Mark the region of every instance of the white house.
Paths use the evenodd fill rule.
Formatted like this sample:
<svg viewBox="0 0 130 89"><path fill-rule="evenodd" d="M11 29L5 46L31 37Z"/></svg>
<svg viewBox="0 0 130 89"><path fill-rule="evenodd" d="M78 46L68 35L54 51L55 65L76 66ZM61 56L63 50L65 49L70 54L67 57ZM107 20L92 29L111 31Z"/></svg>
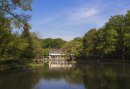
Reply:
<svg viewBox="0 0 130 89"><path fill-rule="evenodd" d="M66 59L68 58L65 51L62 49L50 49L49 54L49 59L55 60L59 60Z"/></svg>
<svg viewBox="0 0 130 89"><path fill-rule="evenodd" d="M62 49L50 49L49 54L49 68L68 68L72 67L72 63L71 65L70 61L67 60L70 59L70 55L69 57L66 52Z"/></svg>

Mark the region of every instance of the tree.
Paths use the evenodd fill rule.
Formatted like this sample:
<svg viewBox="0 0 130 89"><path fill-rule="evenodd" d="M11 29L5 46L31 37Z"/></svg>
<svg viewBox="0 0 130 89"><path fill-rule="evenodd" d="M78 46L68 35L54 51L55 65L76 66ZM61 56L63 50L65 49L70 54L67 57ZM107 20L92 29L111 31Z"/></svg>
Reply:
<svg viewBox="0 0 130 89"><path fill-rule="evenodd" d="M51 38L47 38L42 40L43 42L43 48L61 48L62 46L65 42L65 41L60 38L53 39Z"/></svg>
<svg viewBox="0 0 130 89"><path fill-rule="evenodd" d="M25 50L23 54L23 57L28 58L40 57L44 56L42 45L41 39L40 41L39 39L35 33L29 33L29 39L27 35L27 39L25 38L27 40L28 44L28 46Z"/></svg>
<svg viewBox="0 0 130 89"><path fill-rule="evenodd" d="M129 39L130 30L129 32L130 26L129 28L130 23L129 20L130 16L129 13L130 15L129 10L126 15L118 15L111 17L109 21L106 25L110 25L108 26L113 29L117 32L118 36L117 37L116 48L116 52L117 58L121 58L124 59L125 55L130 52L128 52L129 50L129 46L128 45L129 41L126 39Z"/></svg>
<svg viewBox="0 0 130 89"><path fill-rule="evenodd" d="M120 15L112 16L106 24L105 22L105 25L101 28L99 28L96 32L96 29L92 29L85 34L83 38L84 48L85 55L88 57L91 56L89 57L93 57L95 56L99 58L116 58L118 59L123 58L121 59L127 58L128 60L130 53L130 44L129 46L130 42L130 11L128 11L126 15Z"/></svg>
<svg viewBox="0 0 130 89"><path fill-rule="evenodd" d="M124 44L126 48L124 54L124 58L125 58L129 59L130 57L130 11L127 11L127 14L125 16L125 22L126 20L125 24L126 24L124 29L125 29L124 33L125 31L124 36Z"/></svg>
<svg viewBox="0 0 130 89"><path fill-rule="evenodd" d="M96 42L96 31L97 33L96 29L92 29L86 33L83 38L84 50L85 53L84 54L89 57L91 57L95 55L95 50L96 46L95 48Z"/></svg>
<svg viewBox="0 0 130 89"><path fill-rule="evenodd" d="M105 58L114 57L114 53L116 49L117 36L118 36L117 32L113 29L112 28L102 27L104 28L100 28L97 32L97 36L96 40L97 38L96 42L97 40L96 45L96 50L97 54L96 52L97 57L101 58L102 56L102 58L105 57L103 58L107 57Z"/></svg>
<svg viewBox="0 0 130 89"><path fill-rule="evenodd" d="M35 57L40 57L44 56L42 45L42 43L39 39L35 33L31 33L32 43L32 47L33 51L32 49L33 55Z"/></svg>
<svg viewBox="0 0 130 89"><path fill-rule="evenodd" d="M31 7L32 0L0 0L0 16L4 18L8 19L11 25L9 26L14 26L19 28L26 22L30 19L30 16L25 14L22 14L14 12L16 10L20 8L23 12L30 11L32 10Z"/></svg>
<svg viewBox="0 0 130 89"><path fill-rule="evenodd" d="M83 45L82 40L80 40L76 38L75 39L64 44L62 47L69 55L72 54L76 56L77 57L81 56L83 51Z"/></svg>
<svg viewBox="0 0 130 89"><path fill-rule="evenodd" d="M21 53L26 47L26 45L27 45L25 40L20 37L16 34L12 32L12 29L17 28L22 29L25 24L30 20L30 16L24 13L25 14L22 14L15 11L21 8L22 12L31 11L31 6L32 0L0 0L0 59L7 59L5 58L9 59L9 57L19 57Z"/></svg>
<svg viewBox="0 0 130 89"><path fill-rule="evenodd" d="M43 49L43 56L47 58L49 55L49 49Z"/></svg>

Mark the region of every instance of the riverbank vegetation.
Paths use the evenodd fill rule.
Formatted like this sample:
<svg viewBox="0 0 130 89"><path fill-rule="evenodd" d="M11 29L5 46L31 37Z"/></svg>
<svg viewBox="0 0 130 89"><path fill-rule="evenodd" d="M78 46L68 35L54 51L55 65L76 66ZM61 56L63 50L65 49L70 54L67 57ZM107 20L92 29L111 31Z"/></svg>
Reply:
<svg viewBox="0 0 130 89"><path fill-rule="evenodd" d="M43 57L47 57L49 52L49 49L53 48L64 49L68 53L73 54L77 57L84 58L87 60L86 58L101 59L114 59L112 60L119 59L130 59L130 11L129 11L124 15L120 15L112 16L109 20L109 21L105 23L103 27L96 29L95 28L91 29L82 37L77 37L70 41L65 41L60 38L52 39L53 38L40 39L36 33L30 31L33 26L32 27L29 23L30 18L31 20L31 16L25 13L32 11L31 5L32 1L33 0L27 0L23 1L19 0L1 0L0 3L0 66L3 62L7 62L9 65L11 60L12 61L18 63L15 61L19 61L21 63L32 62L32 59L37 58ZM21 15L20 11L21 12L23 13Z"/></svg>
<svg viewBox="0 0 130 89"><path fill-rule="evenodd" d="M30 45L28 44L31 44L31 36L29 32L29 29L31 29L31 27L29 23L29 21L31 17L30 15L24 14L28 11L29 11L33 10L31 8L31 4L32 0L23 1L19 0L1 0L0 3L0 61L6 60L10 60L19 58L24 55L24 51L28 48L29 48ZM21 12L16 10L21 9L22 12L26 12L23 14L21 14L17 12ZM17 33L19 31L15 31L16 29L20 29L22 33L21 34Z"/></svg>
<svg viewBox="0 0 130 89"><path fill-rule="evenodd" d="M75 39L67 43L70 45L65 45L65 49L66 49L70 52L74 53L77 57L91 58L96 59L114 59L112 60L119 59L130 59L130 11L126 11L128 12L124 15L120 15L112 16L109 20L109 21L104 24L104 26L98 29L91 29L86 33L85 34L81 39L80 37L80 43L78 39L77 41ZM76 41L75 43L72 42ZM63 47L64 49L64 46ZM79 54L81 55L78 55Z"/></svg>

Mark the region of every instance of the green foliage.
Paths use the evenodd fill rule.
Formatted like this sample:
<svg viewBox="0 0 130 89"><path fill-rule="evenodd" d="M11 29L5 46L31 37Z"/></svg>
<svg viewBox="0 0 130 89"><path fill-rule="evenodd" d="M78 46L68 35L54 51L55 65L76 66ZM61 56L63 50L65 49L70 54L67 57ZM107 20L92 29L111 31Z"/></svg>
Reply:
<svg viewBox="0 0 130 89"><path fill-rule="evenodd" d="M64 44L62 48L65 50L67 50L65 51L69 54L74 54L76 56L81 56L83 51L83 44L82 39L78 38L75 38L75 39Z"/></svg>
<svg viewBox="0 0 130 89"><path fill-rule="evenodd" d="M43 54L45 58L46 56L46 59L49 55L49 49L43 49Z"/></svg>
<svg viewBox="0 0 130 89"><path fill-rule="evenodd" d="M25 14L15 13L14 11L20 8L23 12L30 11L31 11L31 6L32 0L0 0L0 16L2 16L4 18L8 19L11 25L10 26L10 27L14 27L21 28L25 22L26 23L30 18L30 16L24 13Z"/></svg>
<svg viewBox="0 0 130 89"><path fill-rule="evenodd" d="M31 39L32 37L32 45L33 49L34 57L39 57L43 56L42 42L39 40L35 33L30 34L32 35Z"/></svg>
<svg viewBox="0 0 130 89"><path fill-rule="evenodd" d="M16 33L12 32L12 29L17 28L25 28L25 26L29 28L29 26L28 22L30 18L30 16L24 13L25 14L16 13L15 10L20 9L24 12L29 11L31 10L31 6L32 0L0 0L0 60L5 60L16 59L20 57L28 46L29 45L27 39L23 38L19 35Z"/></svg>
<svg viewBox="0 0 130 89"><path fill-rule="evenodd" d="M92 29L86 33L83 38L84 46L84 54L87 56L94 56L95 47L96 41L96 29Z"/></svg>
<svg viewBox="0 0 130 89"><path fill-rule="evenodd" d="M10 31L9 33L7 29L7 33L6 31L3 35L2 33L1 36L0 41L1 39L0 46L0 56L1 58L0 59L12 59L19 58L22 54L24 50L25 50L28 45L27 41L16 34L11 34Z"/></svg>
<svg viewBox="0 0 130 89"><path fill-rule="evenodd" d="M81 38L78 37L68 42L65 41L60 38L53 39L51 38L43 39L39 39L37 35L34 33L30 33L31 26L28 22L30 19L30 15L25 14L28 11L32 11L31 6L32 0L0 0L0 60L9 60L23 58L33 58L38 57L36 58L46 57L48 56L50 47L51 48L63 48L69 54L73 54L78 57L85 56L85 57L96 58L125 58L129 59L130 57L130 11L128 11L126 15L120 15L112 16L109 20L103 27L98 29L99 30L93 29L89 31ZM12 31L14 29L21 29L23 33L19 34ZM22 10L23 14L16 12L18 13L14 12L19 9Z"/></svg>
<svg viewBox="0 0 130 89"><path fill-rule="evenodd" d="M130 58L130 28L130 11L128 11L126 15L120 15L112 16L106 24L101 28L96 31L97 30L93 29L89 31L85 34L83 38L84 48L84 53L86 56L87 57L102 58L100 57L105 58L128 58L126 59Z"/></svg>
<svg viewBox="0 0 130 89"><path fill-rule="evenodd" d="M28 35L26 39L26 36L25 38L28 42L29 45L28 46L23 54L23 57L30 58L38 57L42 57L44 53L43 52L42 43L39 39L35 33L29 33L29 37Z"/></svg>
<svg viewBox="0 0 130 89"><path fill-rule="evenodd" d="M99 55L104 56L111 55L111 57L113 53L116 49L117 36L118 36L117 32L113 29L105 28L106 27L102 28L99 30L98 29L97 35L96 50L97 53L96 54L97 56L101 56Z"/></svg>
<svg viewBox="0 0 130 89"><path fill-rule="evenodd" d="M42 40L43 42L43 48L61 48L62 46L65 42L65 41L60 38L53 39L51 38L47 38Z"/></svg>

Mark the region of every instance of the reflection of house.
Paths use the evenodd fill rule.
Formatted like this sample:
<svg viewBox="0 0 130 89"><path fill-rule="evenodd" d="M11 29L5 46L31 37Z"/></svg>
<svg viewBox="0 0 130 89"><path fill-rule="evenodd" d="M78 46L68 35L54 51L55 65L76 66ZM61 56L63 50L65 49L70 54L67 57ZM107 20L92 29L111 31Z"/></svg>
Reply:
<svg viewBox="0 0 130 89"><path fill-rule="evenodd" d="M67 55L66 56L66 52L62 49L51 49L49 53L49 68L65 68L72 67L72 63L71 65L68 60L69 59L71 58Z"/></svg>
<svg viewBox="0 0 130 89"><path fill-rule="evenodd" d="M74 63L73 59L74 59L73 55L71 53L70 55L67 53L62 49L50 49L49 54L49 58L47 59L48 58L36 59L33 60L35 64L36 63L48 63L50 69L51 68L68 68L72 67L73 62Z"/></svg>
<svg viewBox="0 0 130 89"><path fill-rule="evenodd" d="M64 50L62 49L50 49L49 55L49 59L56 60L63 60L68 58Z"/></svg>

